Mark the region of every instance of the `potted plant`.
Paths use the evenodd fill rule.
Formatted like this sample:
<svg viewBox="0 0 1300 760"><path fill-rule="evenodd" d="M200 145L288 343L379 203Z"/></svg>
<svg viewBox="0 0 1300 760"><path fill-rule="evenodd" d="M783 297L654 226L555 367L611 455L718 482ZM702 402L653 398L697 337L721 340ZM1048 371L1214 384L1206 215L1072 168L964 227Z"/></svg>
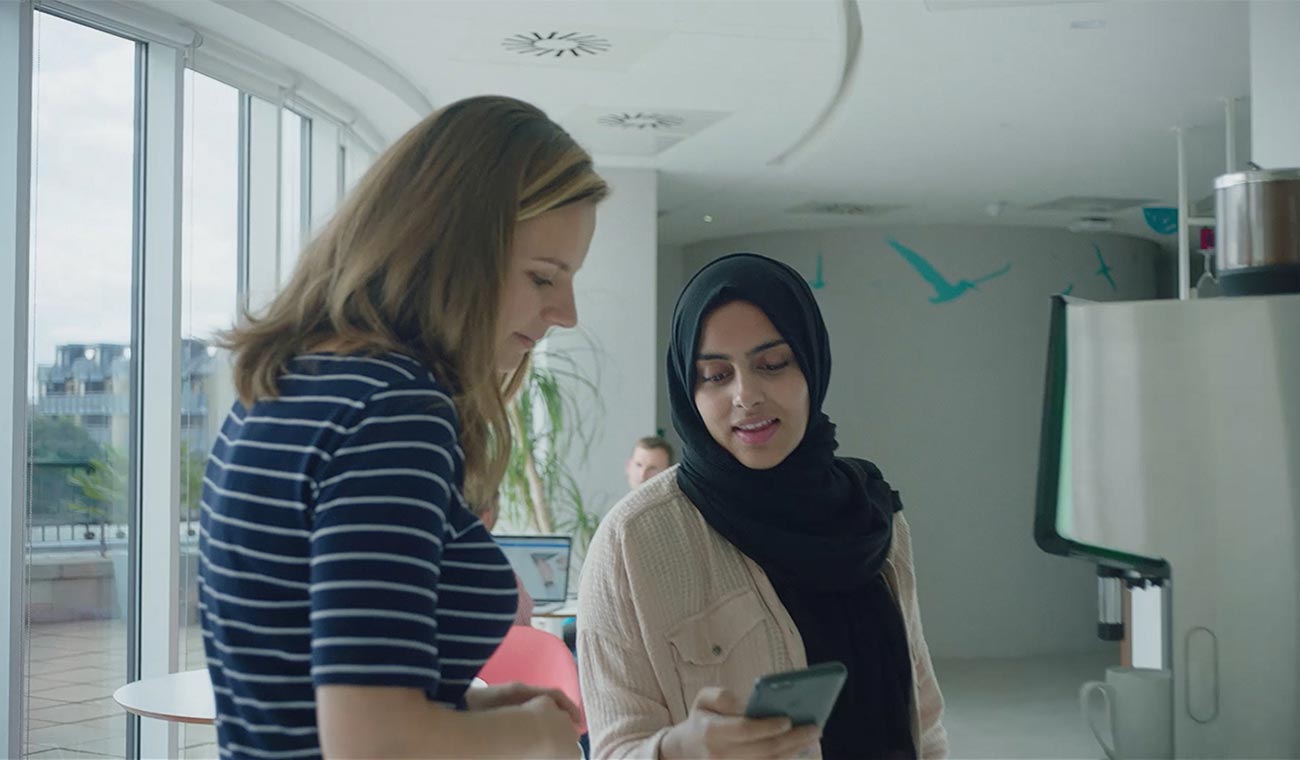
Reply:
<svg viewBox="0 0 1300 760"><path fill-rule="evenodd" d="M596 529L599 517L587 510L572 468L585 461L602 414L597 387L571 353L559 351L548 346L535 351L526 378L509 408L512 442L509 466L501 486L501 515L506 525L538 533L564 533L573 536L577 557L582 556Z"/></svg>
<svg viewBox="0 0 1300 760"><path fill-rule="evenodd" d="M99 525L100 557L107 556L107 533L110 525L117 523L125 516L127 458L111 446L105 446L100 457L91 459L89 469L75 471L68 476L69 482L78 487L86 500L75 500L67 506L72 510L87 516L87 530L83 537L89 540L95 537L95 532L89 529L91 525ZM125 538L119 526L117 538Z"/></svg>
<svg viewBox="0 0 1300 760"><path fill-rule="evenodd" d="M127 613L127 587L128 575L126 546L120 546L110 555L108 551L107 534L110 525L116 525L117 538L126 538L120 526L125 517L127 482L127 457L111 446L105 446L101 456L91 460L89 469L75 472L69 475L69 482L78 487L85 499L70 503L68 508L86 515L88 520L87 539L94 539L94 534L89 529L89 525L97 523L101 557L109 557L112 563L116 610L118 616L124 618Z"/></svg>
<svg viewBox="0 0 1300 760"><path fill-rule="evenodd" d="M186 524L186 536L193 537L198 534L194 526L200 515L200 502L203 483L207 462L207 457L205 451L195 450L186 440L180 443L180 510L179 519Z"/></svg>
<svg viewBox="0 0 1300 760"><path fill-rule="evenodd" d="M70 510L86 515L87 529L83 536L86 540L95 539L96 533L90 526L98 525L100 555L111 559L114 571L114 584L119 614L124 615L127 602L127 550L124 545L109 554L107 540L109 531L114 530L116 539L126 539L126 534L122 526L125 522L127 457L111 446L104 446L98 458L92 458L87 469L77 471L68 476L68 481L79 489L84 498L67 504ZM187 536L196 536L195 523L198 518L202 484L206 463L206 456L182 441L179 454L181 485L179 518L185 524ZM182 548L185 566L196 567L192 548Z"/></svg>

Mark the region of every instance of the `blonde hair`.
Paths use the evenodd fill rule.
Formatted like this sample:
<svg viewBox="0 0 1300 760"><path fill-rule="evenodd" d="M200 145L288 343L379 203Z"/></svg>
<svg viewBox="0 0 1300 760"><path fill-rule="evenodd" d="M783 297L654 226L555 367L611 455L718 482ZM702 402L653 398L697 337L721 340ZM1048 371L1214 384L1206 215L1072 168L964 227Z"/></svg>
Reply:
<svg viewBox="0 0 1300 760"><path fill-rule="evenodd" d="M664 437L657 435L652 436L646 436L639 439L634 448L640 448L647 451L660 450L664 451L667 456L669 466L675 462L675 452L671 444Z"/></svg>
<svg viewBox="0 0 1300 760"><path fill-rule="evenodd" d="M243 404L278 396L278 380L292 357L328 343L344 350L367 353L402 352L422 361L452 390L460 424L460 444L465 453L465 495L470 504L488 503L508 466L510 435L506 406L524 380L528 358L504 379L496 363L498 316L516 223L579 201L598 202L609 192L587 153L561 128L536 107L510 97L486 96L460 100L430 115L395 142L375 162L321 233L305 247L289 281L258 317L245 313L243 322L222 336L222 345L235 353L234 386Z"/></svg>

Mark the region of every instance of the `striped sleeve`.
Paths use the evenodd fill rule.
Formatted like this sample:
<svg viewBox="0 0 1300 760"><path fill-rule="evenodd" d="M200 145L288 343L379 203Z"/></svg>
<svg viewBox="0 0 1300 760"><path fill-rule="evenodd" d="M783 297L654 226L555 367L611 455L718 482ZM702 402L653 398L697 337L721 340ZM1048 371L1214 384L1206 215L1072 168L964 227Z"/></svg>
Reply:
<svg viewBox="0 0 1300 760"><path fill-rule="evenodd" d="M437 640L438 585L449 506L454 503L460 469L456 420L450 399L430 386L411 384L372 392L355 424L342 432L342 439L316 482L318 490L311 528L310 590L311 612L311 674L314 685L335 684L406 686L435 691L441 678Z"/></svg>

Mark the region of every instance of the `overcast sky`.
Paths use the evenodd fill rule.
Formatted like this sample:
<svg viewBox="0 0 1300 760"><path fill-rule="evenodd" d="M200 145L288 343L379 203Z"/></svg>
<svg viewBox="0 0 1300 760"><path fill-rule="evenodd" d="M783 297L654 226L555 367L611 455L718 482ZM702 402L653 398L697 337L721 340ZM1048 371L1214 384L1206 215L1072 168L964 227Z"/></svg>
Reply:
<svg viewBox="0 0 1300 760"><path fill-rule="evenodd" d="M135 79L135 43L37 12L35 36L33 259L32 264L32 363L51 364L57 344L85 342L129 342L131 329ZM236 297L238 130L238 95L235 89L201 75L186 72L186 99L184 205L182 236L184 249L182 328L186 335L204 338L233 321Z"/></svg>

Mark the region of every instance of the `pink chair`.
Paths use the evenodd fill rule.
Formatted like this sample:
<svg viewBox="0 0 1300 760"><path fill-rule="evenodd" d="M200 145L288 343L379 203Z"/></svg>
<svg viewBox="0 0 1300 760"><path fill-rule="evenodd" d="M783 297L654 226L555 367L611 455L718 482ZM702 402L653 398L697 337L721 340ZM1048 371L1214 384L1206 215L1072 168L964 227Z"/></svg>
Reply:
<svg viewBox="0 0 1300 760"><path fill-rule="evenodd" d="M478 675L488 685L518 682L541 687L558 689L574 702L582 715L581 732L587 731L577 668L572 653L561 639L547 632L527 626L512 626L496 653L483 665Z"/></svg>

